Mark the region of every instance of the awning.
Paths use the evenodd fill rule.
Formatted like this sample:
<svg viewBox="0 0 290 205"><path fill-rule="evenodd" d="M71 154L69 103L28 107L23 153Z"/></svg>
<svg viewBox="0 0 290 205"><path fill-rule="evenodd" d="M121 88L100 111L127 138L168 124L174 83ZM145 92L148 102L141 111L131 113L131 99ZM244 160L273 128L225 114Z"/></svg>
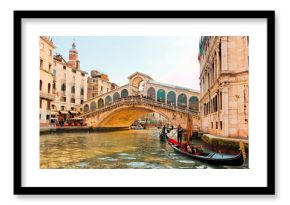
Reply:
<svg viewBox="0 0 290 205"><path fill-rule="evenodd" d="M85 120L82 118L70 118L72 119L68 119L71 120Z"/></svg>
<svg viewBox="0 0 290 205"><path fill-rule="evenodd" d="M60 114L68 114L68 111L59 111Z"/></svg>
<svg viewBox="0 0 290 205"><path fill-rule="evenodd" d="M76 111L69 111L70 114L78 114L80 112Z"/></svg>

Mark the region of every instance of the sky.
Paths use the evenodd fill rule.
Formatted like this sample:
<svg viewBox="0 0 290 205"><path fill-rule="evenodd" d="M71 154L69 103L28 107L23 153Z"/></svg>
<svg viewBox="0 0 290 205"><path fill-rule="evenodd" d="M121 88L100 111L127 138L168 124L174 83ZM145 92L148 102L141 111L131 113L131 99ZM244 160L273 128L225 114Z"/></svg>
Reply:
<svg viewBox="0 0 290 205"><path fill-rule="evenodd" d="M86 71L90 74L91 70L96 69L108 75L110 82L114 82L120 86L124 85L128 83L128 76L138 71L146 74L152 77L155 81L167 83L189 88L199 90L199 77L200 69L198 59L197 61L199 36L142 36L73 36L52 36L54 44L56 45L55 53L61 54L68 61L69 48L70 49L74 40L79 54L80 66L82 70Z"/></svg>

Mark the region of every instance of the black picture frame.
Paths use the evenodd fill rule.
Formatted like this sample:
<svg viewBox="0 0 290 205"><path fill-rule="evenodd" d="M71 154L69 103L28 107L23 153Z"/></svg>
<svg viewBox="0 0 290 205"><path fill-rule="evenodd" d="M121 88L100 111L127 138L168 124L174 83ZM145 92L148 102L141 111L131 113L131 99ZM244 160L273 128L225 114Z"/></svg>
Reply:
<svg viewBox="0 0 290 205"><path fill-rule="evenodd" d="M46 195L50 194L57 195L73 195L77 194L96 195L118 195L122 194L133 195L219 195L271 195L275 194L275 104L275 68L275 11L14 11L14 195ZM32 18L43 19L70 18L78 18L82 19L91 18L135 18L139 19L154 18L174 18L183 19L187 18L206 19L266 19L267 23L267 117L267 148L268 152L267 159L267 187L24 187L22 184L22 135L21 106L16 106L16 102L21 104L23 93L21 93L22 74L22 66L21 68L22 56L21 52L22 44L21 40L22 34L22 19L34 19ZM271 149L271 155L269 152Z"/></svg>

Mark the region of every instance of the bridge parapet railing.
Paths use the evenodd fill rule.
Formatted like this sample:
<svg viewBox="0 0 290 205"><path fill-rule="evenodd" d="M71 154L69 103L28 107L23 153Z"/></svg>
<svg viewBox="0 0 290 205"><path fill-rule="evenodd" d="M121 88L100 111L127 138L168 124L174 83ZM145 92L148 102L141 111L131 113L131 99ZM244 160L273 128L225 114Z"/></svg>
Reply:
<svg viewBox="0 0 290 205"><path fill-rule="evenodd" d="M84 117L92 115L99 113L110 110L122 105L135 105L146 104L150 106L153 106L160 107L175 111L187 114L198 115L199 115L199 112L185 108L180 107L173 105L169 105L165 103L156 101L152 99L144 98L136 96L131 96L124 98L120 98L108 104L101 108L98 108L95 110L88 112L82 114L81 117Z"/></svg>

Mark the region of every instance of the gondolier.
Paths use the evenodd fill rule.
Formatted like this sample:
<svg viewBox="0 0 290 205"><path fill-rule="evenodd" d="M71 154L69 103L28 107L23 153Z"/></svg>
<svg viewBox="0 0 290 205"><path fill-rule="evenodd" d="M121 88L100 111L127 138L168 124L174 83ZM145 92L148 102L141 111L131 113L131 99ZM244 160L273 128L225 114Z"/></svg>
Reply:
<svg viewBox="0 0 290 205"><path fill-rule="evenodd" d="M183 130L180 125L178 125L177 132L177 140L180 145L182 141L182 139Z"/></svg>

